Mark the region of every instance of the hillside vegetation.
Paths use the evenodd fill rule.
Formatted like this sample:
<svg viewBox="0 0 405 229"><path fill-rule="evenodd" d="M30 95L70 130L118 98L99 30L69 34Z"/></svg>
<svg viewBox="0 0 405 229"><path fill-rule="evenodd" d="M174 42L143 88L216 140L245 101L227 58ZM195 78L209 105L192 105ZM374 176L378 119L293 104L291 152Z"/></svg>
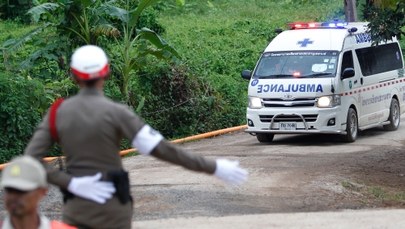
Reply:
<svg viewBox="0 0 405 229"><path fill-rule="evenodd" d="M168 138L176 138L233 126L245 124L245 115L247 82L240 77L240 72L244 69L251 69L267 43L277 34L273 31L277 28L286 28L286 23L294 21L314 20L318 21L339 18L344 18L342 1L328 0L282 0L278 1L260 0L217 0L213 1L187 0L182 8L169 1L160 1L153 10L147 11L146 26L153 24L154 28L159 28L160 35L177 50L182 58L175 62L163 61L150 57L137 72L131 73L132 77L128 83L128 99L119 89L117 74L113 75L106 88L106 95L117 101L126 101L150 124ZM51 103L58 97L67 97L75 93L77 89L69 78L66 70L57 70L57 63L48 61L54 57L50 54L38 57L44 62L36 62L31 68L23 67L34 63L25 60L47 42L46 39L40 42L28 39L16 52L10 53L3 52L0 60L4 63L0 68L0 155L0 162L5 162L13 156L22 152L33 131ZM26 33L36 28L36 25L23 24L17 21L0 21L0 44L4 45L7 40L21 38ZM102 44L108 46L114 61L120 61L113 43L103 40ZM60 154L57 147L48 153L54 155ZM128 144L123 142L122 148L129 148ZM54 30L49 29L48 33L53 36Z"/></svg>
<svg viewBox="0 0 405 229"><path fill-rule="evenodd" d="M191 0L181 9L176 8L172 9L166 5L158 16L158 21L165 29L164 38L176 48L182 57L182 62L186 66L188 75L204 85L201 92L214 102L214 106L197 113L198 116L214 116L192 129L188 134L238 125L245 123L245 118L247 83L240 76L240 72L244 69L252 69L260 54L271 39L276 35L275 30L279 28L285 29L288 22L297 21L313 20L320 21L344 17L342 1L283 1L233 0L203 1ZM198 119L206 120L201 117L194 117Z"/></svg>

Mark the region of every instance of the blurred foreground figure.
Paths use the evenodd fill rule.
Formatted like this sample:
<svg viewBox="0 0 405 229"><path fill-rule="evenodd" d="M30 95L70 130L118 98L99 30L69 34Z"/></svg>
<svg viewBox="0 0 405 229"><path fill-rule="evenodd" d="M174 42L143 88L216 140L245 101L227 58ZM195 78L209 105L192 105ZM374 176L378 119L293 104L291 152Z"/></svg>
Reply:
<svg viewBox="0 0 405 229"><path fill-rule="evenodd" d="M247 171L239 167L238 162L225 159L212 160L196 155L189 154L167 142L162 135L143 122L137 115L126 106L112 101L103 95L104 82L108 78L110 71L109 61L106 54L101 48L91 45L87 45L77 49L72 56L71 63L71 72L80 89L78 94L63 101L59 100L51 107L26 148L25 153L40 159L46 155L48 149L55 142L59 142L66 157L66 171L48 169L48 176L49 182L58 186L64 191L64 199L63 218L64 222L82 228L131 228L133 206L130 188L128 173L124 171L119 153L121 140L127 137L142 155L150 155L195 171L213 174L223 180L232 184L240 184L247 179Z"/></svg>
<svg viewBox="0 0 405 229"><path fill-rule="evenodd" d="M0 224L0 228L5 229L56 229L60 228L73 229L73 227L57 221L51 221L43 215L38 212L38 205L40 201L46 194L48 189L47 190L46 172L41 163L35 159L29 156L22 156L14 159L7 165L2 173L1 183L1 187L4 188L4 202L8 215L4 221Z"/></svg>

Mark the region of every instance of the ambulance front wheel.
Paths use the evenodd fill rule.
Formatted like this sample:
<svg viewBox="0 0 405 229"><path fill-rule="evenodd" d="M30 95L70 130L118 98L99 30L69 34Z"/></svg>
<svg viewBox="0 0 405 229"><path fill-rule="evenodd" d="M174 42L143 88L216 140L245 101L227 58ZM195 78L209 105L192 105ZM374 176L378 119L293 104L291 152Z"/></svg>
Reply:
<svg viewBox="0 0 405 229"><path fill-rule="evenodd" d="M343 136L343 140L346 142L353 142L357 139L358 133L358 122L357 113L355 109L353 108L349 108L347 117L346 128L346 135Z"/></svg>
<svg viewBox="0 0 405 229"><path fill-rule="evenodd" d="M392 131L397 130L400 124L400 109L398 100L394 98L395 99L392 99L390 106L390 113L388 118L389 124L383 126L384 129L390 131Z"/></svg>
<svg viewBox="0 0 405 229"><path fill-rule="evenodd" d="M257 133L256 136L257 140L262 143L267 143L272 141L274 137L274 134L268 133Z"/></svg>

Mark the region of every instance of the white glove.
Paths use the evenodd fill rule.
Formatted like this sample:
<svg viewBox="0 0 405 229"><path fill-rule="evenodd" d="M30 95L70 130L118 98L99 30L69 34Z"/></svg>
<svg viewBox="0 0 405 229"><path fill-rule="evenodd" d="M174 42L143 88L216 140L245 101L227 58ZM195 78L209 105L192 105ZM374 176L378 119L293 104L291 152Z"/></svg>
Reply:
<svg viewBox="0 0 405 229"><path fill-rule="evenodd" d="M92 176L76 177L72 178L68 186L68 190L72 193L80 197L91 200L100 204L104 204L108 199L110 199L115 192L115 188L112 182L100 181L101 177L101 173L97 173L96 175Z"/></svg>
<svg viewBox="0 0 405 229"><path fill-rule="evenodd" d="M243 169L244 168L239 167L239 162L237 161L231 161L227 159L217 159L216 162L216 169L214 175L226 182L231 184L233 185L237 185L241 184L247 180L247 176L248 174L247 170Z"/></svg>

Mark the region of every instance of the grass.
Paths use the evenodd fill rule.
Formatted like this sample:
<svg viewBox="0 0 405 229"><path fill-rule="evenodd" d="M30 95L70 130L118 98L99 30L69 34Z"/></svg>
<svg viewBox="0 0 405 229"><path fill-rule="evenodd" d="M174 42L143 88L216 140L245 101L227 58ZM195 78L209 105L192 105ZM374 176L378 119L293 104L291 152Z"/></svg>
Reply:
<svg viewBox="0 0 405 229"><path fill-rule="evenodd" d="M3 46L7 40L14 39L18 39L36 28L36 26L30 25L24 25L19 22L8 20L5 21L0 19L0 55L3 55L3 50ZM36 47L32 45L30 45L28 40L28 44L16 49L18 51L11 53L12 56L27 55L27 53L30 53L35 51ZM5 64L0 65L0 71L4 72ZM3 64L4 59L2 58L8 55L4 55L5 56L0 56L0 60Z"/></svg>
<svg viewBox="0 0 405 229"><path fill-rule="evenodd" d="M405 191L401 191L387 190L386 188L378 186L372 186L367 188L367 192L373 196L374 197L380 200L385 201L404 202L405 204Z"/></svg>
<svg viewBox="0 0 405 229"><path fill-rule="evenodd" d="M1 30L0 37L0 44L9 39L16 38L18 38L27 33L37 27L34 26L32 26L26 25L27 26L22 26L22 24L17 22L6 20L8 21L0 20L0 32Z"/></svg>
<svg viewBox="0 0 405 229"><path fill-rule="evenodd" d="M164 36L182 55L185 61L196 70L199 75L210 77L215 82L218 75L235 76L239 77L240 71L246 68L253 68L258 56L268 43L276 34L274 30L278 28L286 28L286 23L293 21L318 20L324 20L343 16L342 12L343 6L341 1L319 1L321 4L301 4L297 5L284 3L292 1L282 1L228 0L211 1L213 5L209 5L204 1L187 1L191 6L185 11L163 11L159 17L159 21L166 29Z"/></svg>
<svg viewBox="0 0 405 229"><path fill-rule="evenodd" d="M369 201L369 197L371 197L377 200L384 202L388 202L405 203L405 191L400 190L390 189L389 188L376 185L372 185L360 184L348 181L342 181L341 184L347 190L363 194Z"/></svg>
<svg viewBox="0 0 405 229"><path fill-rule="evenodd" d="M234 111L227 112L238 114L238 120L243 123L247 97L247 81L242 79L240 75L241 71L247 69L253 69L258 58L271 39L276 36L275 29L286 28L286 23L293 21L316 21L344 17L342 1L327 0L319 1L315 0L305 4L306 1L292 0L288 1L250 0L220 0L212 1L188 0L185 7L181 9L175 8L161 11L157 19L162 24L166 31L163 35L164 39L176 48L182 57L182 61L186 64L191 75L201 78L211 88L218 93L219 100L224 99L229 104L233 104ZM228 121L236 118L227 118Z"/></svg>

